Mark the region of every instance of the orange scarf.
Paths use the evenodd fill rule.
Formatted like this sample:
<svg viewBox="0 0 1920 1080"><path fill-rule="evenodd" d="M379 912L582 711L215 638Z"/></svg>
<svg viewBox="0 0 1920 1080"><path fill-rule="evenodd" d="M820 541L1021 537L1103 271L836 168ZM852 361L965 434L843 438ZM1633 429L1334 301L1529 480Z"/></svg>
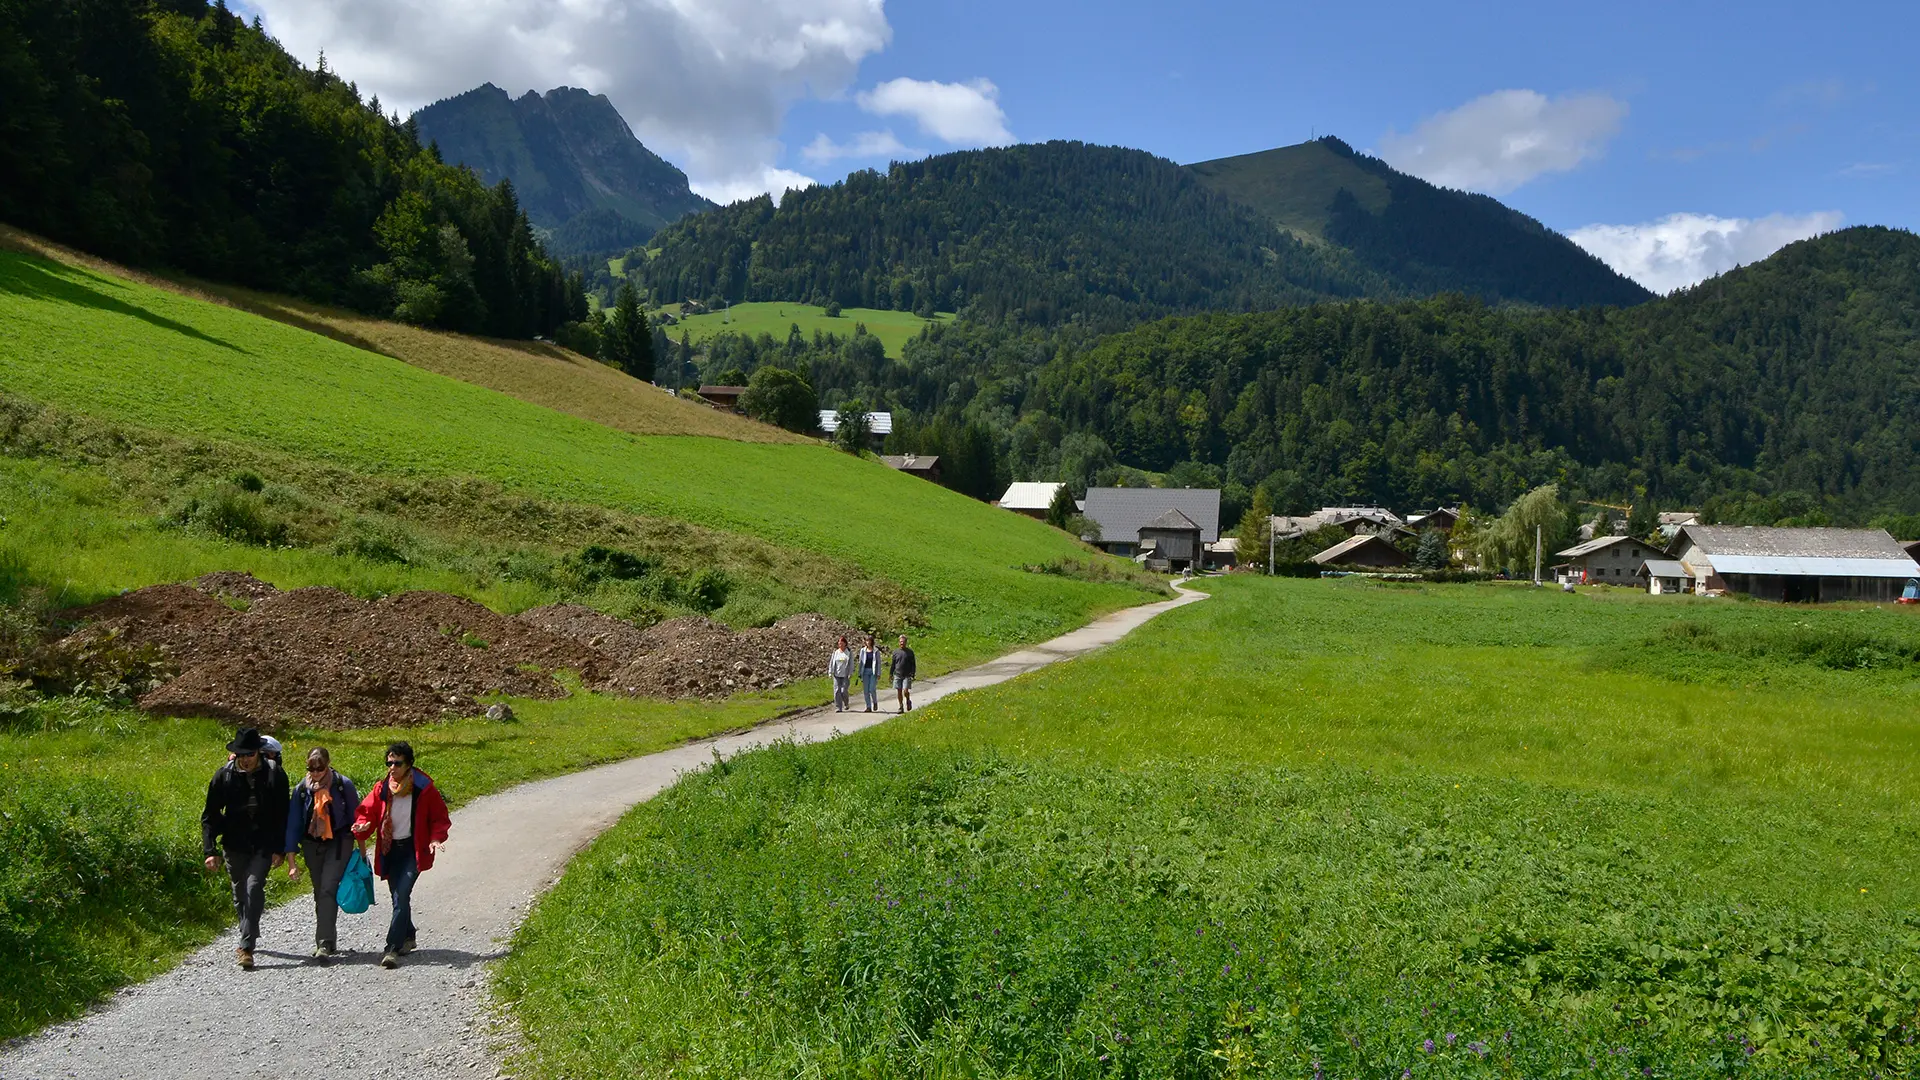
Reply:
<svg viewBox="0 0 1920 1080"><path fill-rule="evenodd" d="M333 839L330 810L332 798L331 787L331 775L329 772L326 785L313 789L313 804L308 833L324 841Z"/></svg>

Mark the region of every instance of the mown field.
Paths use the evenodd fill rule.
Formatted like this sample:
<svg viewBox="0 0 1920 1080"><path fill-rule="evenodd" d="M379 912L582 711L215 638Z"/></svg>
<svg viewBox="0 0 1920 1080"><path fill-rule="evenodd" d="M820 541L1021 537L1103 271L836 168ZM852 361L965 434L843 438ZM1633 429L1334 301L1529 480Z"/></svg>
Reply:
<svg viewBox="0 0 1920 1080"><path fill-rule="evenodd" d="M522 1075L1344 1077L1553 1076L1909 1076L1920 1066L1920 920L1920 626L1907 611L1799 607L1516 588L1233 579L1097 655L956 699L836 743L757 752L691 779L634 813L577 861L523 930L498 984L528 1036Z"/></svg>
<svg viewBox="0 0 1920 1080"><path fill-rule="evenodd" d="M931 321L904 311L845 307L837 318L827 316L824 308L807 304L776 302L753 302L732 305L727 311L682 317L677 324L665 328L671 339L677 343L684 332L696 343L726 332L756 337L765 333L784 343L795 324L808 339L816 332L851 338L857 324L864 325L868 332L879 338L889 356L899 358L906 342L919 335L930 324L951 321L954 315L940 312ZM678 316L678 304L664 308Z"/></svg>

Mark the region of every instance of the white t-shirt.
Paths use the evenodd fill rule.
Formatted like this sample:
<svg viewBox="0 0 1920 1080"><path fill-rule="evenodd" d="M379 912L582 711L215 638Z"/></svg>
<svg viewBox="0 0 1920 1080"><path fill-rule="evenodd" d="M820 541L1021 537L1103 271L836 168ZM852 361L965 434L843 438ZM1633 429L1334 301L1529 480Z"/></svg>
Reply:
<svg viewBox="0 0 1920 1080"><path fill-rule="evenodd" d="M392 827L392 839L397 840L410 839L412 832L412 819L414 795L410 794L403 796L394 796L391 801L390 820Z"/></svg>

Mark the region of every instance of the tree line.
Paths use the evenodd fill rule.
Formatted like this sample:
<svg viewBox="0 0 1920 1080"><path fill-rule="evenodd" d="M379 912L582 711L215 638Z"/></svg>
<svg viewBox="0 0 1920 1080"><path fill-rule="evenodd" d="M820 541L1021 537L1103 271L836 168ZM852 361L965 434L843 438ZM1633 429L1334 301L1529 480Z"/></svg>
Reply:
<svg viewBox="0 0 1920 1080"><path fill-rule="evenodd" d="M288 55L260 26L205 0L8 0L0 12L0 219L123 263L165 268L445 329L521 338L547 334L588 314L582 285L543 250L508 183L488 188L468 170L447 165L405 123L319 63L309 69Z"/></svg>

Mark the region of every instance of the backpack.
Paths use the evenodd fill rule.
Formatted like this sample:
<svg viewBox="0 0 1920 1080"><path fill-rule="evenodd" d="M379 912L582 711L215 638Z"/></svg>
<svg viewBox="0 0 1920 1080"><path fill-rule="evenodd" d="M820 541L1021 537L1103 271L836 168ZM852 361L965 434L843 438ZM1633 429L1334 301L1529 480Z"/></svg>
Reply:
<svg viewBox="0 0 1920 1080"><path fill-rule="evenodd" d="M374 896L373 873L368 861L357 847L350 852L348 863L336 892L336 900L339 908L350 914L364 913L371 906Z"/></svg>

